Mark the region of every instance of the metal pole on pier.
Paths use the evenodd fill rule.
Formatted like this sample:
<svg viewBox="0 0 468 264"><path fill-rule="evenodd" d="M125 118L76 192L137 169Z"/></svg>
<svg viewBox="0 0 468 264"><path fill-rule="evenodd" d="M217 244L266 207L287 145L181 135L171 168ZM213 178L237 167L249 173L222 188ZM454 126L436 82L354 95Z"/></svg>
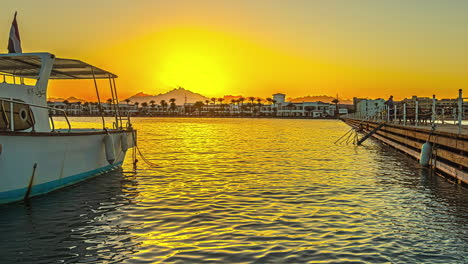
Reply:
<svg viewBox="0 0 468 264"><path fill-rule="evenodd" d="M415 126L418 126L418 120L419 122L418 117L419 112L418 114L418 112L419 104L417 100L415 102Z"/></svg>
<svg viewBox="0 0 468 264"><path fill-rule="evenodd" d="M394 108L394 123L396 123L397 117L397 106L395 103Z"/></svg>
<svg viewBox="0 0 468 264"><path fill-rule="evenodd" d="M431 122L433 126L435 124L436 114L436 102L435 95L433 95L432 102L432 109Z"/></svg>
<svg viewBox="0 0 468 264"><path fill-rule="evenodd" d="M445 122L445 109L446 108L442 107L442 114L441 112L442 116L442 121L441 119L443 125Z"/></svg>
<svg viewBox="0 0 468 264"><path fill-rule="evenodd" d="M387 112L387 122L391 121L390 120L390 106L388 105L386 106Z"/></svg>
<svg viewBox="0 0 468 264"><path fill-rule="evenodd" d="M406 103L404 103L403 106L403 125L406 126Z"/></svg>
<svg viewBox="0 0 468 264"><path fill-rule="evenodd" d="M458 107L458 133L461 134L462 123L463 107L463 102L462 89L459 89Z"/></svg>

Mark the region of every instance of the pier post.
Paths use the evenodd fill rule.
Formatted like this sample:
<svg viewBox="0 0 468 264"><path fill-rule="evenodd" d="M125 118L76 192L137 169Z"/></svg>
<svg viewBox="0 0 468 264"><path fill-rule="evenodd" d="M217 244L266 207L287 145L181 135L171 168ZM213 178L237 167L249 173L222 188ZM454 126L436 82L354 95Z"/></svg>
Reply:
<svg viewBox="0 0 468 264"><path fill-rule="evenodd" d="M457 123L457 107L452 107L452 112L453 124L456 125Z"/></svg>
<svg viewBox="0 0 468 264"><path fill-rule="evenodd" d="M404 103L403 106L403 125L406 126L406 118L407 120L406 115L406 103Z"/></svg>
<svg viewBox="0 0 468 264"><path fill-rule="evenodd" d="M396 123L397 119L397 106L395 103L394 108L394 123Z"/></svg>
<svg viewBox="0 0 468 264"><path fill-rule="evenodd" d="M442 113L442 121L441 119L443 125L445 122L445 109L443 106L441 111L442 111L441 115Z"/></svg>
<svg viewBox="0 0 468 264"><path fill-rule="evenodd" d="M432 102L432 108L431 123L433 125L435 124L436 116L436 102L435 95L433 95Z"/></svg>
<svg viewBox="0 0 468 264"><path fill-rule="evenodd" d="M417 100L415 102L415 126L418 126L419 119L418 118L419 110L418 112L419 104Z"/></svg>
<svg viewBox="0 0 468 264"><path fill-rule="evenodd" d="M462 89L459 89L458 107L458 134L461 134L462 123L463 107L463 102Z"/></svg>
<svg viewBox="0 0 468 264"><path fill-rule="evenodd" d="M390 106L388 105L386 105L387 113L387 122L391 121L390 120Z"/></svg>

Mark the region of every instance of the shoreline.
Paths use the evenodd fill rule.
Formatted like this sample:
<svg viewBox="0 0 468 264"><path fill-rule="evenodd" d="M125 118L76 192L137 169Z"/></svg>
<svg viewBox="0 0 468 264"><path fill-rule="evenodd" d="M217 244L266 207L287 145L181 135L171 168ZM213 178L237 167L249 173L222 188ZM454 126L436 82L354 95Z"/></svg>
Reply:
<svg viewBox="0 0 468 264"><path fill-rule="evenodd" d="M130 118L227 118L232 119L241 118L264 119L296 119L319 120L339 120L342 118L336 117L319 117L313 118L315 117L287 116L284 117L280 116L191 116L171 115L138 115L134 116L130 116ZM98 118L102 115L67 115L67 117L94 117ZM53 117L63 117L63 115L50 115ZM104 115L104 117L115 117L115 115Z"/></svg>

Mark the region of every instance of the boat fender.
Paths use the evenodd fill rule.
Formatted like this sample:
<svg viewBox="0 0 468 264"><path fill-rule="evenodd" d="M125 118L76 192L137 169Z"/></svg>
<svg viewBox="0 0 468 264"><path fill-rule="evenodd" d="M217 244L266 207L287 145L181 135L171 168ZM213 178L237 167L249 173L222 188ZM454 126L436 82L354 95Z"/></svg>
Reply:
<svg viewBox="0 0 468 264"><path fill-rule="evenodd" d="M114 143L111 135L110 134L106 134L104 138L105 149L107 161L110 163L108 164L113 164L115 160L115 156Z"/></svg>
<svg viewBox="0 0 468 264"><path fill-rule="evenodd" d="M427 142L422 145L421 149L420 158L420 162L419 160L420 165L425 167L429 166L430 158L431 160L432 148L432 144L429 142Z"/></svg>
<svg viewBox="0 0 468 264"><path fill-rule="evenodd" d="M124 131L121 136L121 148L123 152L126 152L128 149L128 138L126 133Z"/></svg>

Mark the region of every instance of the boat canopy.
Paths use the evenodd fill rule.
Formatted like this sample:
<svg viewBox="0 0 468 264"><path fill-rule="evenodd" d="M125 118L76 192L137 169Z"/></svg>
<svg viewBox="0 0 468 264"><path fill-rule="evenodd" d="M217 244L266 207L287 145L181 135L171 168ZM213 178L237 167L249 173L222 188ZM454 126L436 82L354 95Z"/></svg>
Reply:
<svg viewBox="0 0 468 264"><path fill-rule="evenodd" d="M50 79L98 79L117 78L117 75L94 66L79 60L59 58L55 58L50 77ZM37 79L38 77L41 66L41 54L33 53L21 54L0 54L0 73L5 73L20 77Z"/></svg>

